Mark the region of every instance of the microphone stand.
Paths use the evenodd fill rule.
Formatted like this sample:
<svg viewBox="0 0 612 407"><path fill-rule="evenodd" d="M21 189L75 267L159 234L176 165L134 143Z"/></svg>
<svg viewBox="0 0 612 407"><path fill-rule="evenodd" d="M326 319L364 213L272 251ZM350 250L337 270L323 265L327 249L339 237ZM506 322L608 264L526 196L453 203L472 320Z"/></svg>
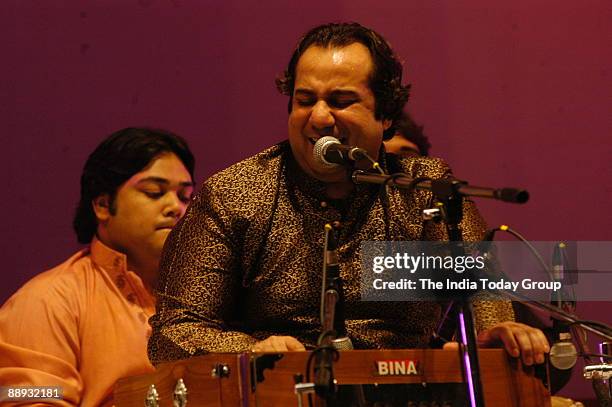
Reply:
<svg viewBox="0 0 612 407"><path fill-rule="evenodd" d="M401 173L392 175L371 173L361 170L355 170L352 174L352 181L356 184L366 183L387 185L402 189L413 189L431 191L436 195L449 196L453 194L458 194L458 196L468 196L502 200L500 201L515 203L524 203L528 201L529 197L529 193L525 190L513 188L496 188L473 186L467 184L467 182L454 179L440 179L418 178L414 179L405 174Z"/></svg>
<svg viewBox="0 0 612 407"><path fill-rule="evenodd" d="M435 198L442 203L443 210L435 212L432 218L439 219L444 219L451 244L451 253L453 257L464 256L465 252L460 224L463 214L463 196L475 196L500 200L508 202L523 203L530 197L527 191L510 188L497 189L493 188L469 186L466 182L448 178L435 180L422 178L413 179L402 173L392 175L368 173L361 170L355 170L351 176L354 183L368 183L388 185L404 189L414 189L431 191ZM478 357L476 333L472 305L469 295L459 300L458 323L461 339L460 354L471 407L485 407L484 396Z"/></svg>
<svg viewBox="0 0 612 407"><path fill-rule="evenodd" d="M343 299L342 280L340 276L336 249L337 245L331 225L325 224L325 233L323 267L323 275L321 299L321 311L322 333L319 340L315 361L315 393L324 399L325 403L332 402L337 391L333 371L334 355L336 351L331 344L338 334L334 327L342 327L345 321L340 321L343 316Z"/></svg>
<svg viewBox="0 0 612 407"><path fill-rule="evenodd" d="M461 343L459 347L464 375L467 381L467 388L471 407L485 407L484 398L477 348L476 331L474 320L471 299L467 296L459 299L458 324L461 337ZM432 186L431 190L437 200L443 204L445 221L451 249L451 256L456 258L465 255L462 233L459 225L463 215L463 197L458 187L462 184L454 180L440 180L441 182L430 181Z"/></svg>

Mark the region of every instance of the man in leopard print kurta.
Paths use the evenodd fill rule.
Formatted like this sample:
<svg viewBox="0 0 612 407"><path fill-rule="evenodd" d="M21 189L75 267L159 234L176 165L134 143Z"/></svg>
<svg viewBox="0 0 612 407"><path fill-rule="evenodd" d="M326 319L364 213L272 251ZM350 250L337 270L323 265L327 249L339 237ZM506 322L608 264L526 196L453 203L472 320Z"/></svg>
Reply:
<svg viewBox="0 0 612 407"><path fill-rule="evenodd" d="M439 159L423 158L402 159L383 153L382 141L393 134L393 121L398 118L407 98L408 88L401 84L402 67L381 35L357 24L330 24L312 29L300 42L283 77L276 82L280 90L290 96L288 130L289 140L234 165L207 180L179 224L168 239L161 268L157 313L151 320L153 331L149 344L149 355L154 363L184 358L208 352L269 351L303 350L305 345L314 345L320 332L319 309L324 225L332 222L338 229L338 250L341 275L344 281L346 329L356 348L425 347L440 315L440 305L429 302L360 302L361 283L360 244L366 240L446 240L443 226L423 221L420 213L432 203L431 193L423 191L410 192L377 186L354 185L345 166L325 167L312 158L313 144L322 136L334 136L345 144L359 146L380 162L388 173L403 171L414 177L440 178L450 175L448 167ZM502 341L511 354L516 355L522 348L526 362L541 361L548 345L540 331L512 322L512 312L508 302L483 302L476 305L476 320L482 345ZM464 240L479 240L486 228L472 202L466 201L462 226Z"/></svg>

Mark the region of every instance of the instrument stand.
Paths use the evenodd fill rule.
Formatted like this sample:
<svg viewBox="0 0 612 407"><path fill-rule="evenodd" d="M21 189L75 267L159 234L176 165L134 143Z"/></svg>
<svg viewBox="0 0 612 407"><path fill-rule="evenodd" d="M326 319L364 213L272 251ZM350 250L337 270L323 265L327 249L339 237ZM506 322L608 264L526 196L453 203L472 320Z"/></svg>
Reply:
<svg viewBox="0 0 612 407"><path fill-rule="evenodd" d="M458 300L459 306L459 311L457 316L461 342L459 347L464 375L466 380L467 390L471 407L485 407L484 398L478 358L476 332L471 301L468 296ZM465 252L460 224L463 217L463 195L459 192L459 188L465 186L463 182L453 179L431 180L431 191L438 202L442 203L442 219L444 220L451 245L451 257L465 256Z"/></svg>
<svg viewBox="0 0 612 407"><path fill-rule="evenodd" d="M343 300L343 285L336 251L337 245L332 226L326 223L325 228L324 250L323 257L323 272L321 296L320 315L322 327L322 333L318 341L314 357L314 383L306 383L296 382L294 390L298 398L298 405L302 405L302 395L316 393L315 405L319 407L335 405L337 389L333 368L338 350L343 348L352 349L349 338L337 339L338 335L345 335Z"/></svg>

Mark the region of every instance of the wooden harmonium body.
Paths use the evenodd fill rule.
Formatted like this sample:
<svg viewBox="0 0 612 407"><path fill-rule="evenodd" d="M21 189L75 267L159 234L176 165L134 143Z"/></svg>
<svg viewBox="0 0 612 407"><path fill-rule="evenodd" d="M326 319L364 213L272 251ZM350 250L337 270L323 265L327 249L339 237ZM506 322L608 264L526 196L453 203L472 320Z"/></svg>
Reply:
<svg viewBox="0 0 612 407"><path fill-rule="evenodd" d="M256 407L294 406L323 405L314 394L298 396L295 391L296 384L314 381L313 367L307 373L307 362L311 352L290 352L282 354L265 353L212 354L158 366L156 373L121 379L115 387L115 406L182 406L185 401L190 406L221 407ZM335 401L326 406L401 407L468 407L469 403L458 352L451 350L362 350L340 351L338 360L334 363L333 372L338 388ZM518 360L509 358L503 349L484 349L478 351L486 407L550 407L550 395L540 380L536 378L532 367L522 366Z"/></svg>

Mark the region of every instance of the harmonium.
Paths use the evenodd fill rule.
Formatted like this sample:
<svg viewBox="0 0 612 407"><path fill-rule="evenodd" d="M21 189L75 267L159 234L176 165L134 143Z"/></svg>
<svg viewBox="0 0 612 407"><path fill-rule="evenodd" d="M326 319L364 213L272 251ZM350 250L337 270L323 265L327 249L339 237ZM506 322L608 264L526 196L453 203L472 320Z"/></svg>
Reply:
<svg viewBox="0 0 612 407"><path fill-rule="evenodd" d="M313 391L314 365L312 352L262 353L217 353L160 365L154 373L120 379L115 387L114 400L116 406L163 406L248 407L303 406L390 407L466 407L470 405L459 353L455 350L412 349L408 350L350 350L337 352L333 367L333 396L324 397ZM486 407L550 407L550 393L534 373L534 368L522 365L518 359L510 358L503 349L478 349L480 372Z"/></svg>

